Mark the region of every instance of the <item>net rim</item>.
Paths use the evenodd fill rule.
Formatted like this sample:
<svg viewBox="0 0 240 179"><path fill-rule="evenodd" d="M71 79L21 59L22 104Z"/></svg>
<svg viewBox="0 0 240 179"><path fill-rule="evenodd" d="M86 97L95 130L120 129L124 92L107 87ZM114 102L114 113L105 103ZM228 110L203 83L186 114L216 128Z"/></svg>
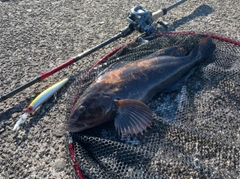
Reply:
<svg viewBox="0 0 240 179"><path fill-rule="evenodd" d="M212 33L206 33L191 31L178 31L174 32L170 32L164 33L155 34L154 37L161 37L167 35L183 34L188 35L203 35L207 37L209 36L210 37L218 40L223 41L230 43L231 43L240 47L240 42L227 37L226 37Z"/></svg>

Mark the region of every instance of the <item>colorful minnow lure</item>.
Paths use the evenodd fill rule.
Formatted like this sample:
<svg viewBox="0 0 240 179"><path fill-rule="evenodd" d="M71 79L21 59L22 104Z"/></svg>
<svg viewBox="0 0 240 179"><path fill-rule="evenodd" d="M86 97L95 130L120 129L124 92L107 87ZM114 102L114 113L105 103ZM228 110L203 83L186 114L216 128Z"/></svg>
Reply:
<svg viewBox="0 0 240 179"><path fill-rule="evenodd" d="M22 122L23 123L26 118L27 118L28 114L32 112L39 106L44 102L47 100L56 92L67 83L68 79L69 78L66 78L61 81L55 84L44 91L37 96L30 104L25 110L24 108L24 114L20 116L19 120L18 120L13 129L14 130L16 130L19 126Z"/></svg>

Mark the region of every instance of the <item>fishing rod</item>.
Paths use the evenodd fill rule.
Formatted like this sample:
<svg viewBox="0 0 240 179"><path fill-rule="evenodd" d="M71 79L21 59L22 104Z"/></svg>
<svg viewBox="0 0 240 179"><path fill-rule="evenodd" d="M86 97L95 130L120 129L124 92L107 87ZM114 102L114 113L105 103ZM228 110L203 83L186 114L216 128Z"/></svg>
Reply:
<svg viewBox="0 0 240 179"><path fill-rule="evenodd" d="M61 70L67 67L85 57L90 54L107 45L114 41L127 36L131 34L132 32L136 30L142 33L148 34L152 34L157 31L156 30L156 23L152 23L162 16L166 14L170 10L185 2L187 0L181 0L165 8L160 10L153 13L145 9L140 6L136 6L132 8L127 18L127 20L130 24L118 34L105 41L98 45L90 49L83 52L75 57L74 57L54 68L46 72L45 72L38 76L34 79L19 87L5 95L1 96L0 101L1 102L5 100L19 92L31 86L36 83L41 81ZM161 25L165 26L164 22L161 21L157 22Z"/></svg>

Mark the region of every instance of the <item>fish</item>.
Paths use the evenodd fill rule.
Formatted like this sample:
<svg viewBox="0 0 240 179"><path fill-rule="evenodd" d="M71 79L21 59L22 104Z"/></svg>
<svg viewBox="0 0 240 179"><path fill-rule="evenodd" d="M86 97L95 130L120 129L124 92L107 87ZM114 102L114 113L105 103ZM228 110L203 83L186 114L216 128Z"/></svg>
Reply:
<svg viewBox="0 0 240 179"><path fill-rule="evenodd" d="M114 124L118 134L123 136L130 135L137 135L146 131L148 127L151 127L153 120L153 114L151 109L145 104L148 102L158 93L166 90L186 76L192 69L196 67L212 54L217 47L210 37L206 37L195 47L190 52L186 52L183 48L177 47L169 47L154 53L145 58L139 60L128 62L119 62L103 72L96 78L82 94L77 101L71 111L68 124L69 131L73 133L80 132L99 125L108 121L114 120Z"/></svg>

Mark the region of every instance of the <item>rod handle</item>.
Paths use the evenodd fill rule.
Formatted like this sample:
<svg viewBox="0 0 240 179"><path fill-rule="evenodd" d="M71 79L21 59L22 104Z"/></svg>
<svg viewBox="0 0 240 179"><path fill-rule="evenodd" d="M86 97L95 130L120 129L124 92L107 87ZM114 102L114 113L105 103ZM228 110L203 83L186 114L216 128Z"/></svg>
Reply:
<svg viewBox="0 0 240 179"><path fill-rule="evenodd" d="M167 9L165 8L163 9L162 9L152 13L152 20L155 21L159 18L163 16L167 13Z"/></svg>

